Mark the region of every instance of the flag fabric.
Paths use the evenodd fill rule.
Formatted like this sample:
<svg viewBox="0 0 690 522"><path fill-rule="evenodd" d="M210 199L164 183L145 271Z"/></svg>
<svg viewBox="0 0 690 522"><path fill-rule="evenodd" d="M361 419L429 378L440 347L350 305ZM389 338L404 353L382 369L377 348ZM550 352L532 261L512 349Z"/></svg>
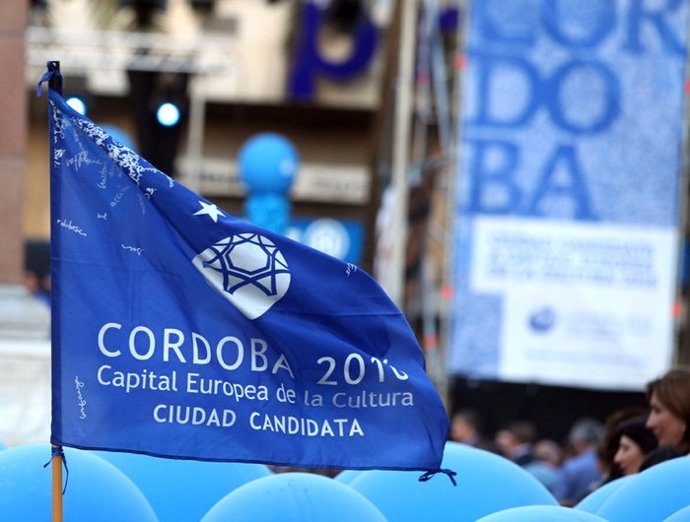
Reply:
<svg viewBox="0 0 690 522"><path fill-rule="evenodd" d="M372 277L359 268L231 216L160 171L68 106L58 92L49 88L51 196L52 296L52 443L71 447L143 453L162 457L263 463L288 466L369 469L435 470L440 465L448 429L448 417L436 389L426 375L423 352L405 318Z"/></svg>

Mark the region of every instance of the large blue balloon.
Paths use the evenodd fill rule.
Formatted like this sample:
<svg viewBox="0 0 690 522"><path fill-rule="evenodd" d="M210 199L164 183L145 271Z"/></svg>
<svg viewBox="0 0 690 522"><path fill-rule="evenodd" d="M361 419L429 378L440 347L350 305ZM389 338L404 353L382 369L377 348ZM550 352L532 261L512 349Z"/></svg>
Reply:
<svg viewBox="0 0 690 522"><path fill-rule="evenodd" d="M634 479L626 482L606 500L596 513L611 522L652 521L662 521L676 512L690 505L690 458L682 457L666 461L656 465L636 475Z"/></svg>
<svg viewBox="0 0 690 522"><path fill-rule="evenodd" d="M607 522L606 520L594 514L580 510L576 510L571 508L558 506L523 506L500 511L477 520L476 522Z"/></svg>
<svg viewBox="0 0 690 522"><path fill-rule="evenodd" d="M634 479L637 475L628 475L609 482L598 488L590 493L575 506L576 509L596 514L606 500L607 501L612 494L629 481Z"/></svg>
<svg viewBox="0 0 690 522"><path fill-rule="evenodd" d="M159 522L157 517L144 495L128 477L113 465L89 452L65 448L66 461L69 472L63 471L63 481L67 480L63 501L64 521L113 522ZM0 452L0 520L15 521L51 521L52 466L43 467L51 459L51 447L46 444L15 447Z"/></svg>
<svg viewBox="0 0 690 522"><path fill-rule="evenodd" d="M224 498L208 512L201 522L301 522L386 522L385 518L371 502L346 485L338 481L319 475L297 472L278 474L256 480L237 489Z"/></svg>
<svg viewBox="0 0 690 522"><path fill-rule="evenodd" d="M690 522L690 506L682 509L676 512L664 520L663 522Z"/></svg>
<svg viewBox="0 0 690 522"><path fill-rule="evenodd" d="M280 234L284 233L290 221L290 210L291 206L288 199L275 193L259 193L247 196L245 203L245 207L247 216L251 222L260 227Z"/></svg>
<svg viewBox="0 0 690 522"><path fill-rule="evenodd" d="M359 476L363 472L360 470L343 470L334 477L334 479L340 482L345 484L349 484L353 479Z"/></svg>
<svg viewBox="0 0 690 522"><path fill-rule="evenodd" d="M275 193L287 195L296 175L299 161L296 149L288 139L280 134L267 132L255 135L243 144L239 151L238 160L239 175L250 193Z"/></svg>
<svg viewBox="0 0 690 522"><path fill-rule="evenodd" d="M145 455L115 452L98 452L99 456L103 457L116 466L129 476L144 494L162 522L180 522L197 521L223 497L237 488L253 480L271 475L271 471L264 465L244 463L214 462L157 458Z"/></svg>
<svg viewBox="0 0 690 522"><path fill-rule="evenodd" d="M446 476L440 474L425 482L419 482L420 472L376 471L365 471L350 482L350 486L371 500L389 520L431 520L461 522L473 522L483 516L508 508L527 505L557 505L555 498L534 476L512 462L493 453L454 442L447 442L441 467L451 469L457 472L455 487Z"/></svg>

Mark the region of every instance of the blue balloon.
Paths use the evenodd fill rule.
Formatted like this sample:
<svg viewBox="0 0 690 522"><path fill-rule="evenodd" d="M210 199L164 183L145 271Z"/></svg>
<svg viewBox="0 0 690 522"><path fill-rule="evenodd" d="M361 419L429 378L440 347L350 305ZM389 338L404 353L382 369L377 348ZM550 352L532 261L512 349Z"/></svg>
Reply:
<svg viewBox="0 0 690 522"><path fill-rule="evenodd" d="M99 522L158 522L158 518L144 495L128 477L113 465L91 453L69 448L64 449L68 472L63 469L63 481L66 485L63 501L64 520ZM51 446L46 444L14 447L0 452L0 519L10 521L28 521L51 520L52 465L44 466L51 458Z"/></svg>
<svg viewBox="0 0 690 522"><path fill-rule="evenodd" d="M99 456L109 461L125 473L143 492L161 521L172 522L176 521L185 522L198 520L222 498L235 489L253 480L273 474L266 466L257 464L224 462L211 462L160 458L139 454L116 452L97 452Z"/></svg>
<svg viewBox="0 0 690 522"><path fill-rule="evenodd" d="M314 474L298 472L288 472L256 480L237 489L225 497L202 518L200 522L320 522L326 520L330 522L386 522L385 518L372 503L348 486L330 478Z"/></svg>
<svg viewBox="0 0 690 522"><path fill-rule="evenodd" d="M690 458L682 457L662 462L636 475L634 479L626 482L606 500L596 513L611 522L648 521L661 521L678 511L690 505Z"/></svg>
<svg viewBox="0 0 690 522"><path fill-rule="evenodd" d="M690 505L676 512L666 519L662 522L690 522Z"/></svg>
<svg viewBox="0 0 690 522"><path fill-rule="evenodd" d="M359 476L362 472L361 470L343 470L334 477L334 479L342 483L346 484L350 484L355 478Z"/></svg>
<svg viewBox="0 0 690 522"><path fill-rule="evenodd" d="M444 475L440 474L425 482L419 482L420 472L380 471L366 471L351 481L350 486L373 502L389 520L453 520L453 522L474 521L481 517L501 510L524 505L558 505L557 501L544 485L527 471L507 459L490 452L459 443L449 442L445 445L442 467L456 471L457 487Z"/></svg>
<svg viewBox="0 0 690 522"><path fill-rule="evenodd" d="M591 513L597 513L605 501L607 501L612 494L629 481L634 479L637 475L628 475L609 482L603 485L590 493L579 502L574 508Z"/></svg>
<svg viewBox="0 0 690 522"><path fill-rule="evenodd" d="M566 507L558 506L523 506L500 511L479 519L475 522L607 522L606 519L591 513Z"/></svg>
<svg viewBox="0 0 690 522"><path fill-rule="evenodd" d="M276 133L261 133L252 137L244 143L240 149L238 157L238 166L241 179L247 186L249 193L274 193L287 195L296 175L299 161L296 149L286 137Z"/></svg>
<svg viewBox="0 0 690 522"><path fill-rule="evenodd" d="M245 206L248 219L257 226L281 234L285 232L290 220L290 211L291 205L287 198L277 194L271 193L248 194L245 202Z"/></svg>

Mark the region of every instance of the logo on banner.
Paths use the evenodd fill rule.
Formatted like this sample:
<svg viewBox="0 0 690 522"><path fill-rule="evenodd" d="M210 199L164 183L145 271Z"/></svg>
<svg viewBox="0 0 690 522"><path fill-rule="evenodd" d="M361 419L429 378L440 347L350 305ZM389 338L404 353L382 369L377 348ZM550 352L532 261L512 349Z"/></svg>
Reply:
<svg viewBox="0 0 690 522"><path fill-rule="evenodd" d="M287 293L290 284L291 276L286 260L274 243L264 236L254 233L232 235L219 241L196 256L191 262L214 289L249 319L256 319L266 312Z"/></svg>
<svg viewBox="0 0 690 522"><path fill-rule="evenodd" d="M532 330L537 333L545 333L551 330L555 326L556 320L556 314L552 307L545 307L535 311L529 316L529 325Z"/></svg>

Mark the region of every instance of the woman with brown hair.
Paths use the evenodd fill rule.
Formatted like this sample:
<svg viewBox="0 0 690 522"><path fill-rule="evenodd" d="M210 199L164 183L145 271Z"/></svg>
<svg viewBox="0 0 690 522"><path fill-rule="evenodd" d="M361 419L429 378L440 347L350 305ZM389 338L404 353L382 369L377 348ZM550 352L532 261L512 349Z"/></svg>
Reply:
<svg viewBox="0 0 690 522"><path fill-rule="evenodd" d="M688 455L690 451L690 429L687 429L690 422L690 367L678 367L668 371L664 376L647 383L647 397L650 407L650 412L645 425L654 432L660 447L672 447L683 455Z"/></svg>

